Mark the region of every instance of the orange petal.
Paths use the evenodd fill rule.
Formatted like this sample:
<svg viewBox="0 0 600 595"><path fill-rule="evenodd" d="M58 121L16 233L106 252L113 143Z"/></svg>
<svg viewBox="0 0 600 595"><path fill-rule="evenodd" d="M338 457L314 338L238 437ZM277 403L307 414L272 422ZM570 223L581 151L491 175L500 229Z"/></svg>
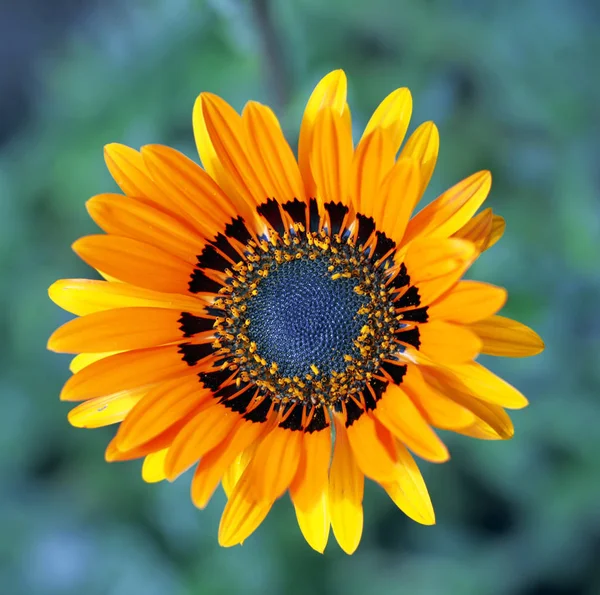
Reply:
<svg viewBox="0 0 600 595"><path fill-rule="evenodd" d="M515 388L476 362L470 362L464 364L449 366L436 370L449 386L472 396L496 405L511 409L518 409L526 407L528 403L527 399Z"/></svg>
<svg viewBox="0 0 600 595"><path fill-rule="evenodd" d="M331 431L329 426L322 430L309 433L303 433L302 440L302 455L296 475L290 487L290 491L295 505L306 511L314 506L327 486L329 469L331 457Z"/></svg>
<svg viewBox="0 0 600 595"><path fill-rule="evenodd" d="M514 434L514 428L510 419L506 413L502 408L488 404L483 405L489 408L494 408L495 412L488 412L488 418L492 419L492 423L488 423L480 418L476 417L474 422L469 426L455 430L458 433L470 437L483 440L506 440L511 438ZM495 429L501 426L501 430Z"/></svg>
<svg viewBox="0 0 600 595"><path fill-rule="evenodd" d="M162 481L166 478L164 471L164 463L168 448L165 448L153 453L151 453L145 457L142 467L142 479L148 483L154 483Z"/></svg>
<svg viewBox="0 0 600 595"><path fill-rule="evenodd" d="M197 297L177 294L167 294L146 289L125 283L114 283L98 280L76 279L64 279L55 282L48 290L50 298L60 307L74 314L80 316L114 308L139 307L167 308L201 314L206 303Z"/></svg>
<svg viewBox="0 0 600 595"><path fill-rule="evenodd" d="M491 187L491 174L487 170L472 175L448 190L420 211L410 222L407 228L404 241L408 242L418 236L424 237L447 238L460 229L475 213L487 197Z"/></svg>
<svg viewBox="0 0 600 595"><path fill-rule="evenodd" d="M115 355L121 352L105 352L101 353L82 353L75 356L71 361L69 365L70 371L74 374L78 372L84 368L101 359Z"/></svg>
<svg viewBox="0 0 600 595"><path fill-rule="evenodd" d="M439 391L462 407L472 412L476 419L472 424L463 428L453 428L456 432L483 439L510 439L514 434L514 428L511 420L507 413L500 406L485 402L460 389L457 384L449 384L444 376L440 375L437 370L426 370L425 374L427 383L433 386L435 390Z"/></svg>
<svg viewBox="0 0 600 595"><path fill-rule="evenodd" d="M243 420L231 431L227 439L201 458L194 475L191 486L191 496L195 506L201 509L205 508L222 478L227 470L247 447L258 439L264 428L264 424L250 422Z"/></svg>
<svg viewBox="0 0 600 595"><path fill-rule="evenodd" d="M149 388L141 388L132 390L124 391L107 396L89 400L73 408L68 414L68 420L74 427L85 428L95 428L102 427L116 423L121 422L131 410L141 399L148 392Z"/></svg>
<svg viewBox="0 0 600 595"><path fill-rule="evenodd" d="M488 208L472 218L451 236L470 241L475 244L478 250L482 252L486 249L492 229L493 218L492 209Z"/></svg>
<svg viewBox="0 0 600 595"><path fill-rule="evenodd" d="M486 250L490 248L503 236L505 229L506 225L505 221L501 216L497 215L493 215L492 228L487 244L485 248Z"/></svg>
<svg viewBox="0 0 600 595"><path fill-rule="evenodd" d="M48 349L58 352L68 353L120 351L151 347L183 340L183 332L179 329L181 312L157 308L121 308L94 313L69 321L54 332L48 342Z"/></svg>
<svg viewBox="0 0 600 595"><path fill-rule="evenodd" d="M468 280L459 281L448 293L443 295L428 307L428 312L430 319L441 319L468 324L488 317L500 310L506 301L507 293L505 289L490 284Z"/></svg>
<svg viewBox="0 0 600 595"><path fill-rule="evenodd" d="M350 555L357 549L362 535L363 523L363 511L362 504L364 489L364 476L357 464L348 440L345 427L338 417L334 415L336 433L334 451L329 480L329 508L333 532L342 550Z"/></svg>
<svg viewBox="0 0 600 595"><path fill-rule="evenodd" d="M201 94L196 99L193 110L193 125L194 135L199 155L205 170L231 200L237 204L246 205L242 208L246 211L253 210L256 205L254 199L245 188L239 189L235 180L231 178L218 156L208 130L204 111L205 95ZM239 127L241 127L241 118L235 111L233 117Z"/></svg>
<svg viewBox="0 0 600 595"><path fill-rule="evenodd" d="M477 253L473 244L464 240L456 239L419 239L411 243L404 258L404 262L410 276L410 283L418 288L419 295L421 299L420 305L427 305L444 293L458 281L476 257Z"/></svg>
<svg viewBox="0 0 600 595"><path fill-rule="evenodd" d="M499 316L493 316L479 321L468 327L477 334L483 343L482 352L489 355L511 357L524 357L536 355L544 350L544 343L537 333L523 324L511 319Z"/></svg>
<svg viewBox="0 0 600 595"><path fill-rule="evenodd" d="M302 440L302 432L283 429L278 426L269 431L258 445L247 470L251 482L253 483L257 499L273 501L282 495L291 483L296 473L300 459Z"/></svg>
<svg viewBox="0 0 600 595"><path fill-rule="evenodd" d="M393 481L396 475L395 453L392 438L385 435L389 433L373 418L368 413L363 415L346 428L348 438L357 464L364 475L380 483Z"/></svg>
<svg viewBox="0 0 600 595"><path fill-rule="evenodd" d="M202 388L197 380L193 377L182 382L178 379L162 383L149 391L134 407L121 424L116 435L116 444L119 450L124 451L133 449L154 438L185 417L198 407L211 396L211 392Z"/></svg>
<svg viewBox="0 0 600 595"><path fill-rule="evenodd" d="M177 206L171 201L169 196L162 192L153 179L140 153L132 148L116 143L112 143L105 146L104 151L105 162L112 176L124 193L130 197L147 198L158 204L162 204L177 212Z"/></svg>
<svg viewBox="0 0 600 595"><path fill-rule="evenodd" d="M186 215L187 221L205 237L212 237L243 210L245 203L227 195L211 177L197 164L175 149L161 145L145 145L141 150L144 161L156 182L163 192L169 195ZM240 213L245 217L249 211Z"/></svg>
<svg viewBox="0 0 600 595"><path fill-rule="evenodd" d="M399 159L407 158L416 161L419 167L421 185L420 196L422 196L431 178L436 163L439 150L439 133L436 126L433 122L425 122L418 127L412 134L407 141L399 156Z"/></svg>
<svg viewBox="0 0 600 595"><path fill-rule="evenodd" d="M188 293L193 268L190 264L156 247L130 238L108 235L93 235L81 238L73 244L73 250L89 265L125 282L159 292L176 293Z"/></svg>
<svg viewBox="0 0 600 595"><path fill-rule="evenodd" d="M427 525L435 525L435 516L432 504L424 481L416 463L406 448L396 441L397 477L393 483L381 484L395 504L408 516L417 522Z"/></svg>
<svg viewBox="0 0 600 595"><path fill-rule="evenodd" d="M106 462L126 461L132 460L147 456L147 455L169 447L177 433L186 422L188 418L184 418L149 441L131 450L121 451L117 446L117 436L112 439L107 447L105 454L105 458Z"/></svg>
<svg viewBox="0 0 600 595"><path fill-rule="evenodd" d="M295 510L298 523L302 533L309 545L319 553L323 553L327 544L331 525L329 509L327 486L321 492L316 498L314 503L310 506L305 507L299 503L292 493L292 500Z"/></svg>
<svg viewBox="0 0 600 595"><path fill-rule="evenodd" d="M310 160L312 174L316 185L317 199L320 205L330 202L348 204L349 202L350 175L353 156L353 148L351 132L348 121L335 109L321 109L315 120L313 135L313 145Z"/></svg>
<svg viewBox="0 0 600 595"><path fill-rule="evenodd" d="M109 234L132 238L159 248L171 254L192 265L196 265L197 255L201 253L207 242L190 226L171 212L145 199L127 198L120 195L110 194L100 194L87 201L86 206L89 214L99 227Z"/></svg>
<svg viewBox="0 0 600 595"><path fill-rule="evenodd" d="M474 416L469 409L461 406L434 388L424 380L418 366L408 366L407 371L403 378L402 389L410 398L428 422L439 428L453 430L471 425L475 420Z"/></svg>
<svg viewBox="0 0 600 595"><path fill-rule="evenodd" d="M447 448L427 423L417 408L404 391L395 385L388 385L386 391L378 403L374 413L378 420L392 432L401 441L420 457L433 462L443 462L449 459L449 454Z"/></svg>
<svg viewBox="0 0 600 595"><path fill-rule="evenodd" d="M298 165L294 155L284 136L277 118L271 109L256 102L249 102L243 111L242 118L252 150L251 155L254 166L260 173L269 197L274 197L281 203L297 199L302 201L306 199L304 186Z"/></svg>
<svg viewBox="0 0 600 595"><path fill-rule="evenodd" d="M350 174L350 198L355 210L369 217L373 216L379 202L384 202L380 192L380 188L384 178L394 165L395 154L393 145L380 128L376 129L361 140L354 154Z"/></svg>
<svg viewBox="0 0 600 595"><path fill-rule="evenodd" d="M248 467L236 485L224 509L219 528L219 544L224 547L229 547L239 544L252 534L267 516L272 506L273 501L262 499L257 499L255 486L249 476Z"/></svg>
<svg viewBox="0 0 600 595"><path fill-rule="evenodd" d="M203 456L230 436L234 427L240 418L239 414L219 403L214 399L210 399L191 421L182 429L173 442L165 463L165 472L168 479L172 481L196 463Z"/></svg>
<svg viewBox="0 0 600 595"><path fill-rule="evenodd" d="M247 467L256 449L256 444L252 444L239 454L228 468L222 478L222 486L228 499L230 498L236 486Z"/></svg>
<svg viewBox="0 0 600 595"><path fill-rule="evenodd" d="M482 344L477 335L464 326L440 320L432 320L419 326L420 345L419 349L422 353L436 362L445 363L462 363L474 359L481 352Z"/></svg>
<svg viewBox="0 0 600 595"><path fill-rule="evenodd" d="M399 160L384 181L380 193L380 210L375 210L375 221L381 221L381 229L391 239L398 244L401 242L411 214L421 195L421 180L418 166L414 160L404 158Z"/></svg>
<svg viewBox="0 0 600 595"><path fill-rule="evenodd" d="M308 197L315 197L316 187L312 174L310 161L313 148L313 138L315 122L318 114L322 109L331 108L341 115L344 111L346 106L347 81L345 74L342 70L337 70L328 74L318 83L309 99L304 112L300 130L298 149L298 162Z"/></svg>
<svg viewBox="0 0 600 595"><path fill-rule="evenodd" d="M412 97L408 88L399 88L392 92L382 101L373 114L366 127L363 136L363 140L376 129L380 129L389 140L390 144L393 148L393 155L395 156L399 149L405 136L410 120L412 112Z"/></svg>
<svg viewBox="0 0 600 595"><path fill-rule="evenodd" d="M153 383L197 373L197 368L188 366L181 358L177 345L170 345L142 350L125 352L101 359L84 368L67 380L61 393L61 399L69 401L86 400L91 398L107 396L125 390L130 390Z"/></svg>
<svg viewBox="0 0 600 595"><path fill-rule="evenodd" d="M221 167L214 170L216 181L227 191L227 186L233 185L236 194L241 195L248 205L261 205L269 196L267 191L252 165L248 156L246 148L249 142L244 129L241 117L229 104L219 97L210 93L202 93L198 99L199 105L194 111L194 116L202 119L210 142ZM201 157L208 172L213 173L205 161L205 155L201 153ZM199 144L199 150L205 145ZM196 128L196 119L194 123Z"/></svg>

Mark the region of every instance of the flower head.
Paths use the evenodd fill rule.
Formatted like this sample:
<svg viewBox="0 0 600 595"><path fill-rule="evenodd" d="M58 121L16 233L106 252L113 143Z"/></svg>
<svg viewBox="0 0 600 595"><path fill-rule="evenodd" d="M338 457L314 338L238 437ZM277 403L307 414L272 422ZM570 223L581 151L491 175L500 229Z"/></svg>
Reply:
<svg viewBox="0 0 600 595"><path fill-rule="evenodd" d="M49 289L52 300L78 317L58 329L49 340L49 349L76 354L61 399L82 402L68 414L72 425L89 428L121 423L105 454L109 462L144 457L143 476L147 481L172 480L194 466L191 492L194 503L203 509L221 482L228 496L218 535L223 546L241 543L260 525L276 499L289 491L302 533L313 548L323 552L331 527L343 551L352 553L362 534L364 477L377 481L408 516L423 524L434 524L434 513L423 479L410 452L433 463L448 460L448 450L432 428L440 428L483 439L510 439L514 430L505 408L522 408L528 403L523 395L474 360L481 354L526 357L544 348L537 334L519 323L496 315L507 297L504 288L461 278L471 264L503 235L504 221L489 209L476 214L491 188L490 172L478 172L452 187L412 217L432 174L438 154L438 131L432 122L421 124L402 147L413 105L408 89L394 90L376 109L356 147L353 143L344 72L335 70L318 83L303 114L297 161L270 108L250 101L240 115L216 95L201 93L193 110L194 132L204 169L171 148L154 144L137 151L115 143L105 148L106 164L124 194L101 194L87 203L91 217L107 233L85 237L74 243L74 251L106 280L59 280Z"/></svg>

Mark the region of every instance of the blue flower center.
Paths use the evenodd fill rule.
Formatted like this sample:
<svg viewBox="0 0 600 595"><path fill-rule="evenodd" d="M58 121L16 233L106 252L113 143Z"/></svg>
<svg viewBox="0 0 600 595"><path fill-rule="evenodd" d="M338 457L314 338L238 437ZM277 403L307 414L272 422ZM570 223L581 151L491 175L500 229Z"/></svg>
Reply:
<svg viewBox="0 0 600 595"><path fill-rule="evenodd" d="M308 375L315 376L313 366L323 375L344 371L348 364L344 356L349 355L354 357L359 353L354 343L368 317L357 312L368 302L368 297L355 293L356 279L341 277L332 280L328 262L317 258L295 260L280 264L269 272L268 276L259 282L256 295L247 301L247 316L250 320L247 338L256 343L258 355L266 360L268 366L275 361L280 375L292 378L296 376L303 379Z"/></svg>

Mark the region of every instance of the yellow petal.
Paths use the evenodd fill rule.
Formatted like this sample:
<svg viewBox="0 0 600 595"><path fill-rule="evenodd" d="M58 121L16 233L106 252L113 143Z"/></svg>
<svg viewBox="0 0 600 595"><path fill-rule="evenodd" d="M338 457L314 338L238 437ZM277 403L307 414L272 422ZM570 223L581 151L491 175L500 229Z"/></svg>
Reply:
<svg viewBox="0 0 600 595"><path fill-rule="evenodd" d="M313 138L315 121L320 110L330 107L340 114L344 113L346 105L347 81L345 73L341 70L337 70L328 74L318 83L309 99L304 112L300 130L298 149L298 162L308 197L315 197L316 186L312 176L310 160L313 147Z"/></svg>
<svg viewBox="0 0 600 595"><path fill-rule="evenodd" d="M239 544L252 534L267 516L274 502L262 499L257 499L255 494L256 490L250 479L246 469L237 483L224 509L219 528L219 544L224 547L229 547Z"/></svg>
<svg viewBox="0 0 600 595"><path fill-rule="evenodd" d="M238 455L227 469L222 479L222 485L227 497L230 498L234 489L248 465L252 457L256 447L252 444Z"/></svg>
<svg viewBox="0 0 600 595"><path fill-rule="evenodd" d="M469 328L479 336L483 343L482 352L490 355L510 357L523 357L536 355L544 350L544 343L537 333L523 324L511 319L499 316L492 316L472 324Z"/></svg>
<svg viewBox="0 0 600 595"><path fill-rule="evenodd" d="M315 503L308 507L304 507L299 504L292 494L292 499L294 506L298 523L302 533L309 545L319 553L323 553L327 544L331 525L329 511L327 485L316 500Z"/></svg>
<svg viewBox="0 0 600 595"><path fill-rule="evenodd" d="M164 471L164 462L169 448L165 448L146 456L142 468L142 478L149 483L154 483L162 481L166 478Z"/></svg>
<svg viewBox="0 0 600 595"><path fill-rule="evenodd" d="M446 366L437 370L449 386L472 396L496 405L511 409L518 409L526 407L528 403L527 399L515 388L476 362L470 362L465 364Z"/></svg>
<svg viewBox="0 0 600 595"><path fill-rule="evenodd" d="M381 184L394 165L395 154L393 145L380 129L376 128L360 142L354 154L350 174L350 195L351 201L356 211L361 213L368 217L373 217L375 210L379 204L384 202L380 192Z"/></svg>
<svg viewBox="0 0 600 595"><path fill-rule="evenodd" d="M392 92L382 101L373 114L366 127L363 136L363 140L376 129L380 129L390 141L394 155L397 153L404 139L410 120L412 112L412 98L409 89L405 88L399 88Z"/></svg>
<svg viewBox="0 0 600 595"><path fill-rule="evenodd" d="M486 249L492 230L493 218L492 209L488 208L472 218L451 236L470 241L475 244L478 250L482 252Z"/></svg>
<svg viewBox="0 0 600 595"><path fill-rule="evenodd" d="M496 313L506 303L507 293L505 289L486 283L468 280L464 280L459 282L448 292L439 298L429 306L428 311L430 319L440 319L467 324L486 318Z"/></svg>
<svg viewBox="0 0 600 595"><path fill-rule="evenodd" d="M425 122L418 127L412 134L406 143L399 156L399 159L411 159L417 162L419 168L421 184L420 196L422 196L431 178L436 163L439 150L439 133L436 126L433 122Z"/></svg>
<svg viewBox="0 0 600 595"><path fill-rule="evenodd" d="M497 215L493 215L492 224L492 229L485 249L491 248L503 235L505 230L506 224L505 220L501 216Z"/></svg>
<svg viewBox="0 0 600 595"><path fill-rule="evenodd" d="M353 156L353 149L351 131L347 122L340 113L333 109L321 109L315 120L313 134L313 145L310 157L311 170L316 186L316 196L320 206L329 202L347 204L349 203L350 174Z"/></svg>
<svg viewBox="0 0 600 595"><path fill-rule="evenodd" d="M334 453L330 471L329 488L329 508L333 532L340 546L344 552L350 555L357 549L362 535L363 523L363 511L362 504L364 489L364 476L357 464L348 441L345 428L338 418L334 415L336 432Z"/></svg>
<svg viewBox="0 0 600 595"><path fill-rule="evenodd" d="M101 353L82 353L74 357L71 361L69 367L70 371L74 374L78 372L84 368L99 360L116 354L121 352L105 352Z"/></svg>
<svg viewBox="0 0 600 595"><path fill-rule="evenodd" d="M384 181L380 191L381 197L379 198L380 208L375 210L375 220L381 223L381 230L399 245L403 237L411 215L421 195L421 180L418 166L414 160L402 158L395 165Z"/></svg>
<svg viewBox="0 0 600 595"><path fill-rule="evenodd" d="M499 407L484 403L487 408L495 408L495 412L488 412L488 418L494 418L491 423L485 422L482 418L476 417L474 422L469 426L455 430L458 433L474 438L484 440L506 440L511 438L514 434L514 428L510 419L504 410ZM501 428L500 430L494 428Z"/></svg>
<svg viewBox="0 0 600 595"><path fill-rule="evenodd" d="M89 400L73 408L68 414L68 420L74 427L85 428L95 428L102 427L116 423L121 422L131 410L141 399L148 392L148 388L143 388L120 392L104 397Z"/></svg>
<svg viewBox="0 0 600 595"><path fill-rule="evenodd" d="M447 238L460 229L475 213L487 197L491 187L491 174L487 170L472 175L448 190L420 211L410 222L406 230L404 241L408 242L418 236L424 237Z"/></svg>
<svg viewBox="0 0 600 595"><path fill-rule="evenodd" d="M406 448L396 441L397 475L395 482L383 484L382 485L395 504L408 516L417 522L427 525L435 525L435 515L429 494L426 485L415 461Z"/></svg>
<svg viewBox="0 0 600 595"><path fill-rule="evenodd" d="M440 374L438 370L426 369L425 376L428 384L464 408L472 412L476 419L470 425L463 428L452 428L456 432L479 438L490 439L510 439L514 434L514 428L509 416L500 406L485 402L475 397L464 390L458 385L449 383L444 376Z"/></svg>
<svg viewBox="0 0 600 595"><path fill-rule="evenodd" d="M116 283L98 280L76 279L64 279L55 282L48 290L50 298L60 307L74 314L80 316L104 310L127 307L146 307L167 308L201 314L206 303L197 297L157 292L125 283Z"/></svg>
<svg viewBox="0 0 600 595"><path fill-rule="evenodd" d="M329 425L322 430L303 434L302 439L302 454L296 475L290 487L290 491L295 505L305 510L312 509L320 497L321 493L326 490L331 456L331 431Z"/></svg>

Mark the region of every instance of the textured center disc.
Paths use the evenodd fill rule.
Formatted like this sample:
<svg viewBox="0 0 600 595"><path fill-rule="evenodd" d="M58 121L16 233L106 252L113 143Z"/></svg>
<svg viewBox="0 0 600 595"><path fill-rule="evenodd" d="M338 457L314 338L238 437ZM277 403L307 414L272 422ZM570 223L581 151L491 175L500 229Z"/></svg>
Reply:
<svg viewBox="0 0 600 595"><path fill-rule="evenodd" d="M259 283L257 295L247 302L247 315L250 320L248 332L249 339L257 344L257 353L270 364L275 361L282 376L303 378L308 374L315 375L310 365L315 365L322 375L343 371L347 365L343 355L357 356L358 351L353 343L368 318L364 315L358 315L358 311L369 299L355 293L356 279L342 277L334 280L325 260L300 259L281 264Z"/></svg>

